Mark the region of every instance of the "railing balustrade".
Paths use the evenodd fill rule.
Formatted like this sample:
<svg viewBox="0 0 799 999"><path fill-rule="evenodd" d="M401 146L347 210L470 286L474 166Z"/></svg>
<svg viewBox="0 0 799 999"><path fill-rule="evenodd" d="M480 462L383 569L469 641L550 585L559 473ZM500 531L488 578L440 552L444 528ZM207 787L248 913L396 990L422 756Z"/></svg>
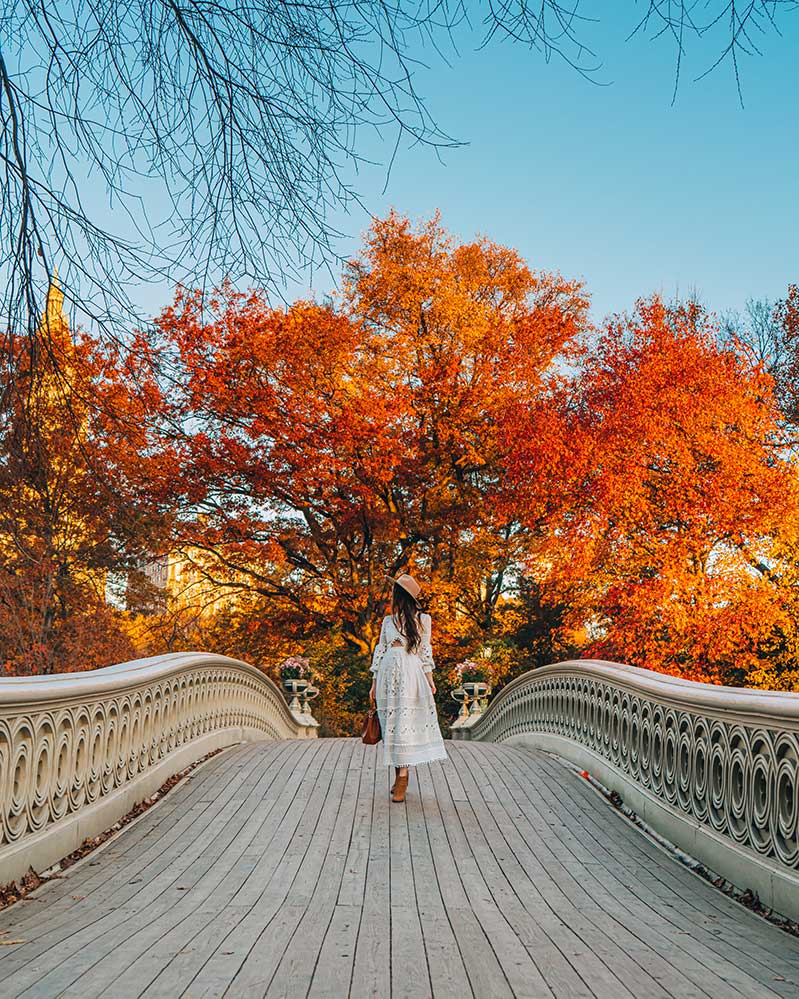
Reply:
<svg viewBox="0 0 799 999"><path fill-rule="evenodd" d="M559 663L526 673L505 686L481 714L461 715L452 726L452 738L508 742L551 751L593 774L661 835L739 887L755 890L764 904L793 919L799 919L799 694L699 684L622 664L587 660Z"/></svg>
<svg viewBox="0 0 799 999"><path fill-rule="evenodd" d="M227 657L201 653L181 653L140 660L86 672L0 680L0 884L19 878L32 866L38 873L65 857L88 837L107 829L172 775L214 749L250 740L316 737L317 726L306 699L299 711L291 711L277 685L253 666Z"/></svg>

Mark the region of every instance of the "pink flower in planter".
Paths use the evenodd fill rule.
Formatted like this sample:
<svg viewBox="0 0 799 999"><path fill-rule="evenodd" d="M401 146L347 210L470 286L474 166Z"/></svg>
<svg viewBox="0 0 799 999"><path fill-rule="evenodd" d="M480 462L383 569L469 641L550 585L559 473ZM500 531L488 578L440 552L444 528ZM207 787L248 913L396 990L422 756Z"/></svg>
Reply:
<svg viewBox="0 0 799 999"><path fill-rule="evenodd" d="M468 659L455 665L455 670L459 683L473 681L485 682L486 678L486 669L484 664L472 660Z"/></svg>
<svg viewBox="0 0 799 999"><path fill-rule="evenodd" d="M310 667L310 662L307 658L300 656L291 656L284 660L279 666L280 675L284 679L312 679L313 673Z"/></svg>

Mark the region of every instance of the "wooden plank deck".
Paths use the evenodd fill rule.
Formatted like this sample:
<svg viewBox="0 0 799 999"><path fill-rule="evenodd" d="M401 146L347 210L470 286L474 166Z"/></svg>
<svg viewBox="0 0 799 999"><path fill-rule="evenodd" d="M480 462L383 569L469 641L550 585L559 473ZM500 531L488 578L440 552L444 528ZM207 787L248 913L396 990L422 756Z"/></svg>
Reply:
<svg viewBox="0 0 799 999"><path fill-rule="evenodd" d="M491 744L447 743L450 760L413 769L405 805L390 803L389 773L378 761L378 750L349 739L246 744L218 755L103 848L0 915L0 941L23 941L0 947L0 997L185 997L329 997L478 997L635 997L799 997L799 942L722 896L648 841L573 773L545 754Z"/></svg>

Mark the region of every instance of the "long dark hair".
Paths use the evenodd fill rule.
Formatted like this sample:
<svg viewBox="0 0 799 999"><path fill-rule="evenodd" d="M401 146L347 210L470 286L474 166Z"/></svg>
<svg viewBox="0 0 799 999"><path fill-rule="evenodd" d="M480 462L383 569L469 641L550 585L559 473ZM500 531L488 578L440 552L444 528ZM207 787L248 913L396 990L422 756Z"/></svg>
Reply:
<svg viewBox="0 0 799 999"><path fill-rule="evenodd" d="M412 596L402 587L395 583L393 588L392 599L392 616L395 624L400 632L406 639L407 650L412 653L416 652L420 644L421 638L421 610Z"/></svg>

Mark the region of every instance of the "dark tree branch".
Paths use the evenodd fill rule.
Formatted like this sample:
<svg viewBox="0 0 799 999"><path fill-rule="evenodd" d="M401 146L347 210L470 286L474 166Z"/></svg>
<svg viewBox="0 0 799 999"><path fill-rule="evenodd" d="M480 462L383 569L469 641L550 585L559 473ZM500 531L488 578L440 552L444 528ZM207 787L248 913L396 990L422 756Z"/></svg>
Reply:
<svg viewBox="0 0 799 999"><path fill-rule="evenodd" d="M502 39L520 43L591 77L599 64L585 37L593 24L578 0L489 0L474 6L459 0L348 0L342 3L185 0L67 0L51 6L38 0L15 0L0 18L0 330L35 336L46 289L57 265L68 303L78 316L114 336L140 321L129 297L132 287L143 284L218 285L224 276L273 288L315 266L332 266L337 233L330 212L358 201L358 194L347 178L360 163L363 131L394 136L388 148L421 143L438 150L456 144L434 121L416 88L416 45L440 55L445 40L453 45L470 18L482 24L482 45ZM740 85L739 56L758 53L758 38L799 5L792 0L650 0L636 29L670 37L677 51L676 87L688 38L724 34L713 66L729 61Z"/></svg>

